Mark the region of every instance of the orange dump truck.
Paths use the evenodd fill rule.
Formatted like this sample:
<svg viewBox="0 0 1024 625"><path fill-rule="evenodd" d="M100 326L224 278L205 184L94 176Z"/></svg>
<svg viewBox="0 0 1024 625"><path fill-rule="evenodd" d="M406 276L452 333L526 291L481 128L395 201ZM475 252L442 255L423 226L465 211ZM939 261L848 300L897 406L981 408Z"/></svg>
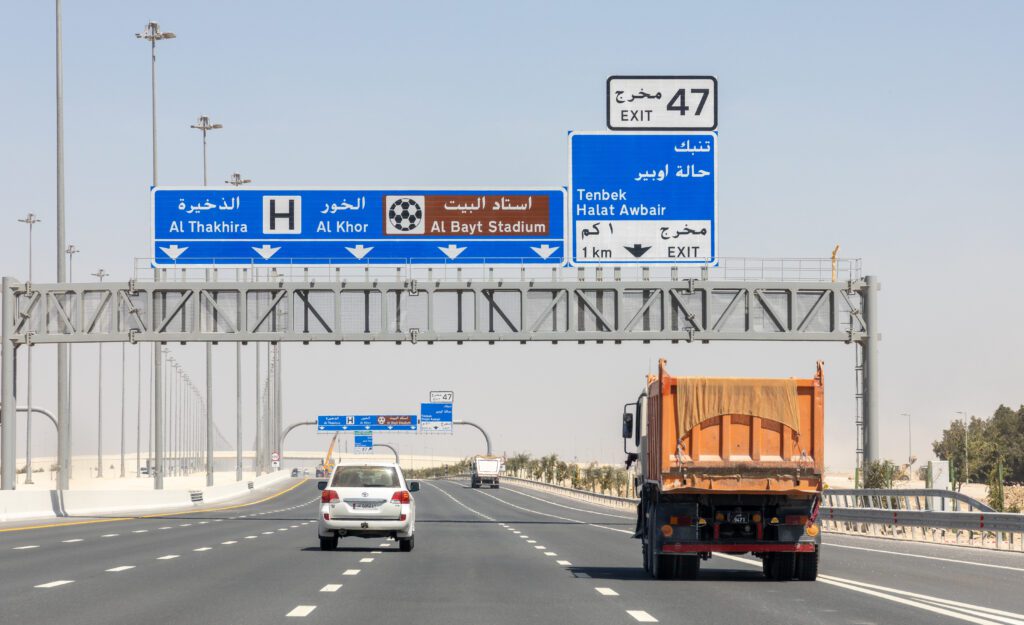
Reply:
<svg viewBox="0 0 1024 625"><path fill-rule="evenodd" d="M635 536L643 542L644 568L658 579L696 577L701 560L710 558L713 552L751 553L763 560L763 570L768 579L816 579L820 544L820 526L817 517L823 478L824 414L822 362L812 379L779 379L670 377L662 359L657 376L649 375L647 387L636 402L627 404L623 416L623 439L634 439L638 451L627 455L627 467L637 461L636 481L640 498Z"/></svg>

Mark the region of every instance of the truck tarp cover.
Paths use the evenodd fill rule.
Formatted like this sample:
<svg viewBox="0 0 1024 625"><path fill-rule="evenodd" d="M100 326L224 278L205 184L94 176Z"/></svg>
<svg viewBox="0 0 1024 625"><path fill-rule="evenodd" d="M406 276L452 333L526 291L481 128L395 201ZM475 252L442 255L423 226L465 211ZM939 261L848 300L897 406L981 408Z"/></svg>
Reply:
<svg viewBox="0 0 1024 625"><path fill-rule="evenodd" d="M722 415L746 415L779 422L799 433L800 427L797 399L797 383L791 379L716 378L687 377L676 379L677 417L679 434L686 433L704 421Z"/></svg>
<svg viewBox="0 0 1024 625"><path fill-rule="evenodd" d="M495 459L477 459L476 464L477 472L482 474L485 473L492 473L497 474L499 471L499 461Z"/></svg>

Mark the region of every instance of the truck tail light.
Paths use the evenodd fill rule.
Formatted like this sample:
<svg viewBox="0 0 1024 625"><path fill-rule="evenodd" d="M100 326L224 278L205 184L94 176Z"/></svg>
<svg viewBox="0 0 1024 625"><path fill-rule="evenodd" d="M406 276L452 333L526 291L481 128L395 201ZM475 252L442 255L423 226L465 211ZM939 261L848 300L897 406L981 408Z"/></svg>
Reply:
<svg viewBox="0 0 1024 625"><path fill-rule="evenodd" d="M391 503L408 504L411 502L411 495L409 491L405 490L401 490L394 493L391 499Z"/></svg>
<svg viewBox="0 0 1024 625"><path fill-rule="evenodd" d="M339 497L337 491L326 489L321 492L321 503L333 503L339 501Z"/></svg>
<svg viewBox="0 0 1024 625"><path fill-rule="evenodd" d="M664 537L670 537L673 533L673 527L668 524L661 526L660 530Z"/></svg>

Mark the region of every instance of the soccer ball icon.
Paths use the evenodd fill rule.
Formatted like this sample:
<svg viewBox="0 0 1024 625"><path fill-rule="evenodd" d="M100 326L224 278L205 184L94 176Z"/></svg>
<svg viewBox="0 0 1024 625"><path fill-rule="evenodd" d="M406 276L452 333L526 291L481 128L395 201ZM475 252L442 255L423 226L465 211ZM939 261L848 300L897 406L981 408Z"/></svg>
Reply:
<svg viewBox="0 0 1024 625"><path fill-rule="evenodd" d="M414 233L422 230L423 220L423 214L422 199L409 197L398 197L389 204L387 213L390 229L396 233Z"/></svg>

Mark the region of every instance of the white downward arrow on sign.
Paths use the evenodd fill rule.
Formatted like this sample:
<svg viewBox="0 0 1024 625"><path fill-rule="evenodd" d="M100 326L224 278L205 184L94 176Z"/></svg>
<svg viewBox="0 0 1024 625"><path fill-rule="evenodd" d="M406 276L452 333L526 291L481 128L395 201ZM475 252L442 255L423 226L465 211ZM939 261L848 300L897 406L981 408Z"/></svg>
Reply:
<svg viewBox="0 0 1024 625"><path fill-rule="evenodd" d="M187 247L180 247L175 244L173 244L167 247L162 247L160 248L170 259L175 260L189 248Z"/></svg>
<svg viewBox="0 0 1024 625"><path fill-rule="evenodd" d="M454 244L450 244L449 246L445 247L439 247L438 249L443 253L450 259L453 260L461 254L467 247L458 247Z"/></svg>
<svg viewBox="0 0 1024 625"><path fill-rule="evenodd" d="M546 243L538 247L530 247L536 253L543 259L548 259L553 253L559 249L559 246L550 246Z"/></svg>
<svg viewBox="0 0 1024 625"><path fill-rule="evenodd" d="M268 244L264 244L263 246L259 248L253 247L252 249L256 252L265 260L271 258L281 247L272 247Z"/></svg>
<svg viewBox="0 0 1024 625"><path fill-rule="evenodd" d="M365 247L361 244L356 245L358 246L352 247L345 247L355 258L359 260L363 259L366 255L374 249L373 247Z"/></svg>

